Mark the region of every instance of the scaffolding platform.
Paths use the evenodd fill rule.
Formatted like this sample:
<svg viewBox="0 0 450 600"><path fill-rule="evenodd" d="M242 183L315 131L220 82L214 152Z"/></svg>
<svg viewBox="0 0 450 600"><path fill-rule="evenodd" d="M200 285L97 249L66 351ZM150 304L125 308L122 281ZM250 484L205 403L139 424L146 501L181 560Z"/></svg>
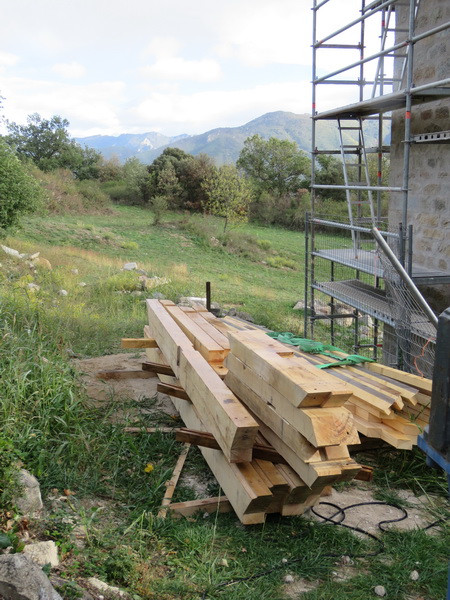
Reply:
<svg viewBox="0 0 450 600"><path fill-rule="evenodd" d="M383 276L383 270L376 250L365 250L361 249L356 251L352 248L339 248L335 249L323 249L312 251L314 256L338 263L364 273L382 278ZM438 270L433 270L419 265L413 264L411 277L417 285L429 285L446 284L450 283L450 273Z"/></svg>
<svg viewBox="0 0 450 600"><path fill-rule="evenodd" d="M313 115L313 120L355 119L355 118L368 116L405 108L407 95L404 91L400 91L373 98L342 107L339 107ZM450 87L443 87L438 86L420 91L411 90L411 98L412 106L450 97Z"/></svg>

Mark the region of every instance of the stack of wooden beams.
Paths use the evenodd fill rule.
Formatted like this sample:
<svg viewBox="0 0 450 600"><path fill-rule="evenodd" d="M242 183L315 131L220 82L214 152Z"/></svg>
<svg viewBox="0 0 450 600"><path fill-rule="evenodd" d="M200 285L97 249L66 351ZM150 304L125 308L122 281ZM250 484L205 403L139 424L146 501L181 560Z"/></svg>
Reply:
<svg viewBox="0 0 450 600"><path fill-rule="evenodd" d="M348 384L353 392L345 405L352 413L358 432L368 437L378 438L399 449L411 449L417 442L417 437L429 421L432 381L418 375L404 372L375 362L358 365L344 365L327 369L328 374L335 379L338 384ZM311 366L333 363L348 356L344 353L334 352L335 360L329 356L308 354L296 349L293 354L304 359ZM226 317L224 321L231 331L253 331L256 327L234 318Z"/></svg>
<svg viewBox="0 0 450 600"><path fill-rule="evenodd" d="M350 458L347 445L359 442L352 415L344 406L352 394L352 388L347 384L318 369L260 331L234 330L199 306L179 308L169 301L147 300L149 325L143 330L150 343L146 351L149 362L143 368L156 371L188 429L211 434L216 447L198 446L240 520L245 524L263 523L267 513L278 512L284 515L301 514L318 500L325 486L332 483L353 478L362 468ZM268 448L279 461L256 457L256 448Z"/></svg>

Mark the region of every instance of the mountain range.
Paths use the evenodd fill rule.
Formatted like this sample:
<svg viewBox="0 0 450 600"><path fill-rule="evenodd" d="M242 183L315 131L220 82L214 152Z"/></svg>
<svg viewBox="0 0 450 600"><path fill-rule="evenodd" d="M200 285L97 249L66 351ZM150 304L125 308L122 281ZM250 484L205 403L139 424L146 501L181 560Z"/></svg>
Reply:
<svg viewBox="0 0 450 600"><path fill-rule="evenodd" d="M237 159L246 139L253 135L258 134L265 139L274 137L295 142L299 148L308 152L311 150L311 136L312 132L311 115L280 111L265 114L241 126L216 128L197 135L180 135L169 137L156 132L150 132L139 134L122 134L118 136L99 135L75 139L80 145L93 148L98 151L107 159L115 155L122 162L131 157L136 157L145 164L149 164L168 147L177 147L193 155L204 153L210 155L217 164L234 163ZM317 125L317 147L327 149L338 148L339 142L337 127L333 121L319 121ZM366 146L376 145L377 125L376 121L368 121L365 128ZM354 132L346 132L346 142L352 144Z"/></svg>

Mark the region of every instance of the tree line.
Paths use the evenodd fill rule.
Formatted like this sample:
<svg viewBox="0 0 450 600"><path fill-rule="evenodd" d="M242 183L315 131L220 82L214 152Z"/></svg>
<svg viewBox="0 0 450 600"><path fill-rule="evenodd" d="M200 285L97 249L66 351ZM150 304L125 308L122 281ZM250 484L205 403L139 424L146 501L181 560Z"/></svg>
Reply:
<svg viewBox="0 0 450 600"><path fill-rule="evenodd" d="M264 139L258 134L247 138L236 164L217 166L206 153L194 156L178 148L167 147L150 165L145 165L136 158L129 158L122 166L116 157L106 160L94 149L81 147L68 133L69 122L60 116L44 119L38 113L29 116L25 125L6 122L8 134L0 138L0 226L3 230L16 224L21 213L32 211L45 202L46 190L52 181L71 181L86 203L99 203L107 198L119 203L138 204L151 207L157 224L168 209L212 214L223 218L224 228L249 219L262 223L301 228L309 205L309 191L311 162L309 156L298 148L295 142L276 138ZM319 183L343 183L342 168L339 160L332 156L319 155L316 179ZM327 190L318 195L318 200L324 203L339 203L343 209L344 192L340 190Z"/></svg>

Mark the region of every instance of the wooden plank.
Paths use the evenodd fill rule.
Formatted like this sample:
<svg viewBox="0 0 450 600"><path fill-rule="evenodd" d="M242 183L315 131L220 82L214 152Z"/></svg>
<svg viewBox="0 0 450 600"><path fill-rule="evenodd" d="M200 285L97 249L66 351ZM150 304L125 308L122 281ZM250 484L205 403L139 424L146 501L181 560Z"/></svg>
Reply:
<svg viewBox="0 0 450 600"><path fill-rule="evenodd" d="M198 351L208 362L222 363L229 351L225 349L221 346L209 335L192 319L178 307L174 306L166 306L165 308L177 324L193 345L194 349Z"/></svg>
<svg viewBox="0 0 450 600"><path fill-rule="evenodd" d="M133 427L124 427L123 430L124 432L136 434L141 433L176 433L177 428L157 427Z"/></svg>
<svg viewBox="0 0 450 600"><path fill-rule="evenodd" d="M172 368L169 366L162 365L158 363L154 363L149 361L142 363L142 371L146 373L161 374L172 376L176 375L175 374Z"/></svg>
<svg viewBox="0 0 450 600"><path fill-rule="evenodd" d="M157 516L164 519L165 518L178 481L187 456L188 452L190 448L190 443L185 443L183 449L180 454L176 464L170 480L166 484L166 491L159 511Z"/></svg>
<svg viewBox="0 0 450 600"><path fill-rule="evenodd" d="M332 395L344 404L351 394L351 390L348 385L336 381L327 374L320 371L303 359L296 357L286 356L287 352L285 346L270 338L263 331L256 330L229 333L229 337L232 353L255 372L270 385L284 396L296 407L314 406L323 405Z"/></svg>
<svg viewBox="0 0 450 600"><path fill-rule="evenodd" d="M156 377L156 373L141 371L143 370L104 370L96 373L96 378L105 380L109 380L114 379L114 380L135 379L144 379Z"/></svg>
<svg viewBox="0 0 450 600"><path fill-rule="evenodd" d="M295 429L317 448L332 445L337 445L343 443L352 444L360 442L350 412L344 407L324 408L326 407L297 408L285 397L266 382L255 372L232 354L227 357L226 363L230 374L225 376L224 381L238 395L231 382L237 379L242 382L255 393L273 410L280 415ZM255 401L251 409L258 413ZM240 398L245 402L247 398Z"/></svg>
<svg viewBox="0 0 450 600"><path fill-rule="evenodd" d="M189 318L195 323L211 338L221 347L225 350L228 355L230 350L230 346L228 336L224 334L214 327L214 325L207 320L201 316L206 313L198 313L193 311L193 312L188 314Z"/></svg>
<svg viewBox="0 0 450 600"><path fill-rule="evenodd" d="M247 479L245 473L241 471L236 463L229 463L220 451L203 447L198 447L216 479L223 490L240 520L244 523L252 522L263 523L265 519L264 509L272 502L272 495L267 487L259 485L256 490L253 485L255 481ZM175 398L174 403L184 423L190 428L203 431L203 425L194 406ZM246 513L254 514L253 518L246 518ZM257 496L262 490L262 497Z"/></svg>
<svg viewBox="0 0 450 600"><path fill-rule="evenodd" d="M156 341L150 338L121 338L121 348L133 348L137 349L142 348L153 348L158 347Z"/></svg>
<svg viewBox="0 0 450 600"><path fill-rule="evenodd" d="M374 437L379 438L396 448L410 450L412 449L413 441L411 437L396 431L383 423L375 424L366 422L355 414L354 419L359 432L368 437Z"/></svg>
<svg viewBox="0 0 450 600"><path fill-rule="evenodd" d="M420 391L431 394L432 388L432 380L430 379L424 378L414 374L404 372L394 368L376 363L367 363L366 367L370 370L381 374L416 388Z"/></svg>
<svg viewBox="0 0 450 600"><path fill-rule="evenodd" d="M231 462L245 462L251 460L252 448L258 428L257 423L201 355L192 348L192 344L157 300L147 300L147 304L151 332L178 379L180 383L199 412L205 425L218 442L227 460Z"/></svg>
<svg viewBox="0 0 450 600"><path fill-rule="evenodd" d="M157 384L157 391L173 397L176 397L190 402L190 398L182 387L161 382Z"/></svg>
<svg viewBox="0 0 450 600"><path fill-rule="evenodd" d="M231 512L233 509L231 504L226 496L219 496L206 499L197 500L174 503L171 503L169 507L170 513L175 518L183 516L186 517L191 516L199 512L211 514L214 513L224 513Z"/></svg>

